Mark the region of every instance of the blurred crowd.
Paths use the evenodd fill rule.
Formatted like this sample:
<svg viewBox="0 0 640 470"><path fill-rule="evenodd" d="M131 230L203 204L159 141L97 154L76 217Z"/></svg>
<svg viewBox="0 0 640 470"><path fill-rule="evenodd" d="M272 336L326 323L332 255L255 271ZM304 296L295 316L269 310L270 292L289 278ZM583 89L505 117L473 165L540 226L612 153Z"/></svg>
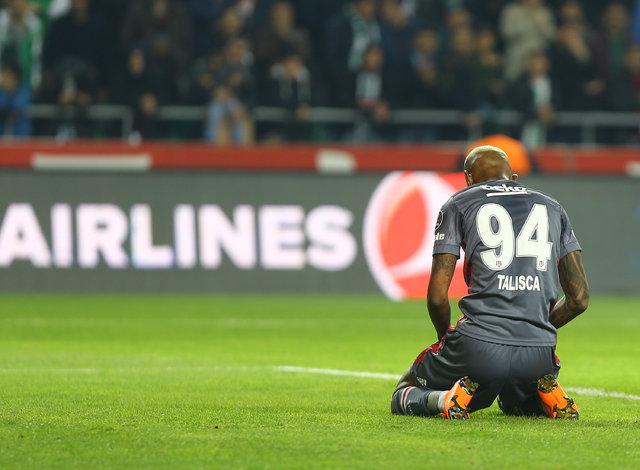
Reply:
<svg viewBox="0 0 640 470"><path fill-rule="evenodd" d="M519 130L526 142L539 140L553 122L558 111L637 111L640 107L640 0L615 1L579 0L81 0L4 0L0 15L0 135L53 135L64 137L109 136L109 127L98 129L87 113L93 104L123 104L134 111L134 132L142 138L194 138L217 142L248 143L255 139L297 141L328 138L359 141L457 138L455 134L441 136L426 126L390 126L389 115L395 109L453 109L463 111L462 129L481 128L492 132L492 114L499 109L519 110L527 119ZM321 106L356 109L359 124L336 130L311 124L312 108ZM159 110L165 105L197 105L207 110L202 122L167 129L167 121L159 118ZM250 116L257 105L286 109L284 122L256 127ZM31 103L56 104L57 117L36 124L24 112Z"/></svg>

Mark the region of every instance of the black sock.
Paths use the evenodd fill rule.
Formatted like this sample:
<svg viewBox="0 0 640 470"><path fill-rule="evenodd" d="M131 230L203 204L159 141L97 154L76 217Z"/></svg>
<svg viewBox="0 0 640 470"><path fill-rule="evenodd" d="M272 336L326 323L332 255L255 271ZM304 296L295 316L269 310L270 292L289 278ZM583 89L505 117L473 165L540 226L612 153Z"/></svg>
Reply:
<svg viewBox="0 0 640 470"><path fill-rule="evenodd" d="M415 386L410 386L397 390L393 395L391 405L392 414L420 416L432 416L440 413L438 402L442 392L420 388Z"/></svg>

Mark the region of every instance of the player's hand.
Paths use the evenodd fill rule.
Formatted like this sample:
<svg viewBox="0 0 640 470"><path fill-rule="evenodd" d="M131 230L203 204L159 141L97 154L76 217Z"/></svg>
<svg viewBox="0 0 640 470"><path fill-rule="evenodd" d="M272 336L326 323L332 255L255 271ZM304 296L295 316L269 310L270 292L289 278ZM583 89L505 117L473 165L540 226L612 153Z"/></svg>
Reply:
<svg viewBox="0 0 640 470"><path fill-rule="evenodd" d="M151 93L144 93L140 98L140 108L144 115L149 116L153 115L157 112L158 106L158 101L155 95Z"/></svg>
<svg viewBox="0 0 640 470"><path fill-rule="evenodd" d="M388 121L390 114L390 110L388 104L385 102L378 102L375 107L373 114L375 119L378 121Z"/></svg>
<svg viewBox="0 0 640 470"><path fill-rule="evenodd" d="M234 121L240 121L244 120L247 116L247 111L245 106L241 104L234 108L231 115Z"/></svg>
<svg viewBox="0 0 640 470"><path fill-rule="evenodd" d="M555 110L552 105L544 106L538 110L538 117L540 121L543 125L547 126L552 123L555 118Z"/></svg>
<svg viewBox="0 0 640 470"><path fill-rule="evenodd" d="M593 80L588 82L584 86L584 90L588 95L593 96L601 94L605 88L605 83L601 80Z"/></svg>
<svg viewBox="0 0 640 470"><path fill-rule="evenodd" d="M296 110L296 120L301 121L305 122L309 120L312 112L310 107L307 104L299 106Z"/></svg>
<svg viewBox="0 0 640 470"><path fill-rule="evenodd" d="M474 112L469 112L471 113L466 113L463 118L463 123L467 129L473 129L477 128L482 124L482 120L478 113Z"/></svg>

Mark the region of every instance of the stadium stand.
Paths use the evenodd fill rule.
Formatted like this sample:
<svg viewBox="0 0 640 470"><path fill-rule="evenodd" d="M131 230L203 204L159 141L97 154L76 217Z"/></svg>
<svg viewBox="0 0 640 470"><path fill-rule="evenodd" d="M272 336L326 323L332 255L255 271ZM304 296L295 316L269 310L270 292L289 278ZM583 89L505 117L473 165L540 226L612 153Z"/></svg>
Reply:
<svg viewBox="0 0 640 470"><path fill-rule="evenodd" d="M5 137L54 136L60 140L95 138L197 140L221 143L279 142L410 143L475 140L499 132L522 140L530 148L548 143L639 144L638 109L640 105L640 7L639 1L600 2L592 0L324 0L5 0L0 15L0 131Z"/></svg>

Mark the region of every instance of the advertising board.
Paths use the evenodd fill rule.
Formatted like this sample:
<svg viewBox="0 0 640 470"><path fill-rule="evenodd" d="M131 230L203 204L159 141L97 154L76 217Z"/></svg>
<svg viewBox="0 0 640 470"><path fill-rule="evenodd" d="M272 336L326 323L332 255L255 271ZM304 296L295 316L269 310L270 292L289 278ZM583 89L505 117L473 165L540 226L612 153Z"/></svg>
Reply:
<svg viewBox="0 0 640 470"><path fill-rule="evenodd" d="M393 299L423 298L431 267L431 249L440 205L464 185L463 175L422 172L393 172L388 174L322 175L305 173L209 172L87 173L44 173L29 171L6 171L0 174L0 289L7 291L272 292L381 292ZM634 179L580 177L527 177L524 183L552 194L565 206L584 249L589 278L594 291L640 291L640 192ZM450 292L454 297L466 294L460 260Z"/></svg>

